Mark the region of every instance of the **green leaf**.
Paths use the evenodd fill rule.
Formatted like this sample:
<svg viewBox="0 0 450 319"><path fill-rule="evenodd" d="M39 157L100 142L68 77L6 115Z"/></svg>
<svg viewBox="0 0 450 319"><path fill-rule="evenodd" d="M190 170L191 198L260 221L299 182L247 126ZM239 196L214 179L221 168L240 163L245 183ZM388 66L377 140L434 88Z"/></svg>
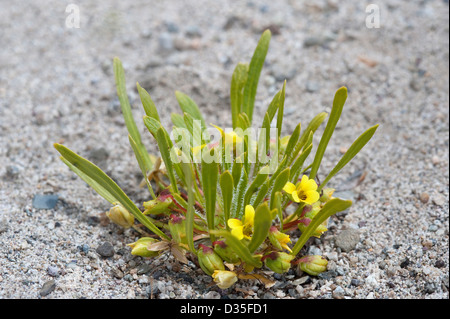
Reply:
<svg viewBox="0 0 450 319"><path fill-rule="evenodd" d="M319 168L328 143L329 142L342 112L343 107L347 98L347 90L345 87L341 87L336 93L334 98L333 105L330 116L323 134L316 152L314 160L311 169L309 179L315 179L317 172Z"/></svg>
<svg viewBox="0 0 450 319"><path fill-rule="evenodd" d="M205 162L202 156L202 187L203 193L205 198L207 223L209 230L214 229L214 222L216 207L217 182L218 174L218 163L214 160L210 163ZM214 153L214 148L209 152L212 157ZM214 238L211 238L211 241L214 241Z"/></svg>
<svg viewBox="0 0 450 319"><path fill-rule="evenodd" d="M171 113L171 119L174 126L180 128L186 128L186 125L184 121L184 117L182 115L175 113Z"/></svg>
<svg viewBox="0 0 450 319"><path fill-rule="evenodd" d="M242 167L243 167L243 163L234 161L236 162L232 165L232 175L234 183L234 187L237 187L238 184L240 179Z"/></svg>
<svg viewBox="0 0 450 319"><path fill-rule="evenodd" d="M234 70L232 77L230 91L230 96L232 119L233 129L235 129L239 126L239 122L238 115L242 112L241 108L243 99L243 89L247 80L248 74L248 69L249 67L247 63L238 63Z"/></svg>
<svg viewBox="0 0 450 319"><path fill-rule="evenodd" d="M195 211L194 206L194 195L193 186L194 182L192 173L192 169L189 163L180 163L185 177L186 182L186 186L188 194L188 202L185 222L186 228L186 233L188 246L191 252L196 254L196 250L194 246L193 236L194 220L194 215Z"/></svg>
<svg viewBox="0 0 450 319"><path fill-rule="evenodd" d="M270 187L270 181L268 181L262 185L258 193L254 199L252 198L250 202L251 205L255 207L257 207L264 199L267 194Z"/></svg>
<svg viewBox="0 0 450 319"><path fill-rule="evenodd" d="M146 172L150 171L153 166L153 162L150 157L142 142L140 134L132 114L131 108L126 90L125 76L122 64L119 58L115 57L113 61L113 65L117 92L126 126L129 133L134 141L136 145L139 150L139 155L137 154L135 155L141 157L143 161L145 168Z"/></svg>
<svg viewBox="0 0 450 319"><path fill-rule="evenodd" d="M243 199L247 186L248 180L248 176L245 170L246 169L242 169L241 174L238 180L238 183L234 190L233 195L231 210L231 215L232 217L241 219L243 214Z"/></svg>
<svg viewBox="0 0 450 319"><path fill-rule="evenodd" d="M194 120L200 120L202 125L202 128L206 128L206 124L200 111L198 106L197 105L190 97L183 93L179 91L176 91L175 94L180 107L184 113L188 113Z"/></svg>
<svg viewBox="0 0 450 319"><path fill-rule="evenodd" d="M286 81L285 79L283 86L278 102L277 121L277 131L278 137L279 139L281 134L282 128L282 123L283 119L284 111L285 93Z"/></svg>
<svg viewBox="0 0 450 319"><path fill-rule="evenodd" d="M96 192L100 190L99 194L109 201L113 199L118 202L146 227L151 231L162 238L168 239L170 238L166 235L151 222L127 196L119 186L99 168L89 161L78 155L66 147L60 144L54 144L54 146L64 159L64 163L70 163L69 168L75 168L74 172L82 172L80 176L83 180L87 181L90 186L94 185Z"/></svg>
<svg viewBox="0 0 450 319"><path fill-rule="evenodd" d="M272 220L270 211L267 203L262 203L264 204L258 206L255 211L254 222L254 230L250 242L248 246L249 251L252 253L263 243L267 236Z"/></svg>
<svg viewBox="0 0 450 319"><path fill-rule="evenodd" d="M299 139L301 127L301 124L299 123L294 130L292 134L289 139L288 144L287 144L284 156L286 157L286 164L291 163L292 159L296 157L297 153L294 152L294 148L296 145Z"/></svg>
<svg viewBox="0 0 450 319"><path fill-rule="evenodd" d="M143 105L144 110L147 116L151 117L155 119L159 122L160 122L160 120L158 112L156 107L148 92L137 83L137 87L140 98Z"/></svg>
<svg viewBox="0 0 450 319"><path fill-rule="evenodd" d="M131 136L132 135L128 135L130 144L133 150L142 174L146 182L148 188L154 200L156 198L156 196L151 185L149 180L148 179L148 169L146 166L144 154L142 154L142 151L138 146Z"/></svg>
<svg viewBox="0 0 450 319"><path fill-rule="evenodd" d="M247 82L245 84L243 98L243 104L242 111L246 113L249 119L250 123L252 123L252 119L255 99L260 75L261 71L263 67L266 56L271 38L271 34L270 30L266 30L262 35L255 50L249 66Z"/></svg>
<svg viewBox="0 0 450 319"><path fill-rule="evenodd" d="M244 200L244 207L248 204L250 203L250 199L253 194L261 185L267 181L269 168L268 166L264 166L258 173L251 184L247 189L245 193Z"/></svg>
<svg viewBox="0 0 450 319"><path fill-rule="evenodd" d="M285 169L276 177L273 187L271 191L270 205L270 209L274 208L275 201L274 199L275 193L281 191L288 181L290 176L290 169L289 167Z"/></svg>
<svg viewBox="0 0 450 319"><path fill-rule="evenodd" d="M330 179L334 176L355 156L356 156L359 152L367 143L372 137L377 129L379 125L375 125L367 130L353 142L353 143L337 164L321 184L318 189L319 192L327 184Z"/></svg>
<svg viewBox="0 0 450 319"><path fill-rule="evenodd" d="M309 155L312 149L312 144L310 144L307 148L303 150L299 157L297 158L291 168L290 178L289 178L292 183L296 184L298 179L304 163L306 159Z"/></svg>
<svg viewBox="0 0 450 319"><path fill-rule="evenodd" d="M228 226L227 222L230 217L230 212L233 194L234 186L233 178L230 172L228 170L224 172L223 172L220 177L220 184L223 201L224 208L224 212L225 224Z"/></svg>
<svg viewBox="0 0 450 319"><path fill-rule="evenodd" d="M343 211L347 209L352 205L352 201L348 200L342 200L337 198L333 198L327 202L319 212L313 219L305 230L292 249L291 254L295 256L299 253L301 249L307 241L312 235L319 225L323 223L327 218L338 212Z"/></svg>
<svg viewBox="0 0 450 319"><path fill-rule="evenodd" d="M163 159L166 169L172 188L174 192L178 193L177 181L176 180L174 172L174 167L170 154L170 150L164 129L163 130L162 125L157 131L156 138L161 155L162 160Z"/></svg>
<svg viewBox="0 0 450 319"><path fill-rule="evenodd" d="M145 125L154 138L156 139L156 135L158 130L161 126L161 123L157 120L154 118L148 116L144 116L143 120Z"/></svg>
<svg viewBox="0 0 450 319"><path fill-rule="evenodd" d="M220 237L224 237L226 240L226 242L230 247L241 259L243 261L248 264L258 268L262 267L262 262L254 257L247 247L239 240L235 237L228 231L223 231L215 230L211 232Z"/></svg>
<svg viewBox="0 0 450 319"><path fill-rule="evenodd" d="M62 156L59 158L75 173L90 186L101 196L106 200L112 204L119 201L118 200L117 198L116 198L109 192L100 184L83 172L75 166L73 165L67 160Z"/></svg>

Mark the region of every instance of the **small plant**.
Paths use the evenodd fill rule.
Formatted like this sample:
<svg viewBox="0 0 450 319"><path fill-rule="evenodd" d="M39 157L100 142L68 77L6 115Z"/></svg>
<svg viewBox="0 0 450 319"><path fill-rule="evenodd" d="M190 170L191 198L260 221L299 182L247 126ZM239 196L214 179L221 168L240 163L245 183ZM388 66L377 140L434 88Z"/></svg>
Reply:
<svg viewBox="0 0 450 319"><path fill-rule="evenodd" d="M327 269L327 260L320 256L299 256L300 251L311 236L320 237L326 230L328 218L334 214L349 208L353 202L333 197L333 188L326 188L329 182L364 146L372 137L379 125L372 126L356 140L320 184L317 176L323 156L340 116L347 97L347 90L344 86L336 92L330 114L320 112L302 132L300 123L290 135L281 137L286 81L268 107L257 135L252 127L254 104L259 78L272 35L268 29L262 35L249 64L239 63L232 74L230 94L232 121L232 128L208 127L196 103L184 93L176 91L176 97L183 114L171 114L173 125L171 134L162 126L157 109L147 91L137 84L137 88L145 111L144 123L157 142L161 157L151 156L146 150L134 121L125 88L125 75L120 60L116 57L113 64L118 95L129 134L129 141L143 175L143 185L148 187L150 199L139 208L110 177L93 164L62 145L54 144L63 162L114 206L107 214L111 221L126 228L135 227L135 219L152 233L130 244L131 254L153 258L168 250L180 262L187 263L189 258L211 276L220 288L228 288L239 279L259 279L269 287L274 283L257 272L259 268L266 267L277 273L285 273L293 266L314 276ZM305 165L312 149L313 135L328 115L328 120L311 164ZM293 246L289 233L298 228L301 234Z"/></svg>

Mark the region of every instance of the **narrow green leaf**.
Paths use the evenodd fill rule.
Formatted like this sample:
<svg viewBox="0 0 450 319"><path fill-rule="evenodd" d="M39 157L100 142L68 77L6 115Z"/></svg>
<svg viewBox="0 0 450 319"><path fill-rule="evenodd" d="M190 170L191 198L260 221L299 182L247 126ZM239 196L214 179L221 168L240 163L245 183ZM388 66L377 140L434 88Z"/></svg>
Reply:
<svg viewBox="0 0 450 319"><path fill-rule="evenodd" d="M255 207L256 207L263 201L267 194L270 187L270 182L268 181L262 185L256 196L250 200L250 204Z"/></svg>
<svg viewBox="0 0 450 319"><path fill-rule="evenodd" d="M243 163L237 162L235 160L235 162L232 167L232 175L234 183L234 187L237 187L238 184L240 179L242 167L243 167Z"/></svg>
<svg viewBox="0 0 450 319"><path fill-rule="evenodd" d="M289 178L292 183L296 184L298 179L304 163L306 159L309 155L312 149L312 144L310 144L307 148L303 150L299 157L297 158L291 168L290 178Z"/></svg>
<svg viewBox="0 0 450 319"><path fill-rule="evenodd" d="M189 113L187 114L191 115L194 120L200 120L202 125L202 128L206 128L206 124L200 111L198 106L190 97L183 93L179 91L176 91L175 94L180 107L184 113Z"/></svg>
<svg viewBox="0 0 450 319"><path fill-rule="evenodd" d="M252 123L252 120L254 105L259 79L264 63L268 49L271 37L271 33L270 30L266 30L262 35L255 50L249 66L247 82L245 84L243 96L243 104L242 111L246 113L249 119L250 123Z"/></svg>
<svg viewBox="0 0 450 319"><path fill-rule="evenodd" d="M89 185L91 185L96 183L102 187L95 189L101 191L100 195L104 196L106 194L108 200L116 199L126 209L145 226L151 231L162 238L168 239L170 238L166 235L151 222L128 197L118 185L98 167L89 161L78 155L66 147L60 144L53 144L56 149L62 156L66 160L63 162L70 163L74 169L75 168L84 174L84 180L96 182Z"/></svg>
<svg viewBox="0 0 450 319"><path fill-rule="evenodd" d="M248 204L250 203L250 199L253 194L261 185L267 181L269 168L268 166L264 166L258 173L251 184L247 189L245 193L244 200L244 207Z"/></svg>
<svg viewBox="0 0 450 319"><path fill-rule="evenodd" d="M255 267L259 268L263 265L261 261L252 256L252 254L246 246L228 231L224 231L214 230L215 231L210 231L219 237L224 237L226 240L226 242L237 255L246 263Z"/></svg>
<svg viewBox="0 0 450 319"><path fill-rule="evenodd" d="M218 163L215 161L208 163L202 160L202 187L203 193L205 198L207 223L209 230L214 229L214 222L216 207L217 182L218 174ZM214 153L214 148L209 152L212 157ZM214 238L211 238L211 241L214 241Z"/></svg>
<svg viewBox="0 0 450 319"><path fill-rule="evenodd" d="M242 109L243 93L243 89L247 80L248 72L249 67L247 63L238 63L234 70L232 77L230 91L230 99L231 105L232 121L233 129L235 129L239 126L239 122L238 115L242 112L241 107Z"/></svg>
<svg viewBox="0 0 450 319"><path fill-rule="evenodd" d="M278 137L279 139L281 134L282 128L282 123L284 114L284 110L285 94L286 81L285 79L283 86L278 102L277 121L277 129Z"/></svg>
<svg viewBox="0 0 450 319"><path fill-rule="evenodd" d="M138 146L131 136L132 135L128 135L130 144L133 150L142 174L146 183L150 193L151 193L153 199L157 198L156 197L156 196L151 185L149 180L148 179L148 167L146 167L145 159L141 149Z"/></svg>
<svg viewBox="0 0 450 319"><path fill-rule="evenodd" d="M171 119L174 126L180 128L186 128L186 125L184 121L184 117L182 115L175 113L171 113Z"/></svg>
<svg viewBox="0 0 450 319"><path fill-rule="evenodd" d="M243 214L244 209L243 203L243 199L247 186L248 180L248 176L245 170L246 169L242 169L241 174L238 180L238 183L234 190L233 195L231 210L231 215L232 217L241 219Z"/></svg>
<svg viewBox="0 0 450 319"><path fill-rule="evenodd" d="M147 116L151 117L155 119L159 122L160 122L160 120L158 112L156 106L151 98L150 94L143 88L137 82L137 87L140 98L143 105L144 110Z"/></svg>
<svg viewBox="0 0 450 319"><path fill-rule="evenodd" d="M224 212L225 224L228 226L227 222L230 217L230 212L233 194L234 186L233 178L230 172L228 170L224 172L223 172L220 177L220 184L223 201L224 208Z"/></svg>
<svg viewBox="0 0 450 319"><path fill-rule="evenodd" d="M191 252L196 254L196 250L194 246L193 236L194 220L194 215L195 211L194 206L194 195L193 186L194 182L192 172L192 168L190 167L190 163L180 163L185 177L186 182L186 186L188 194L188 201L185 224L186 222L186 233L188 246Z"/></svg>
<svg viewBox="0 0 450 319"><path fill-rule="evenodd" d="M157 131L156 138L159 149L166 168L167 174L171 183L172 188L174 192L178 193L177 181L176 180L174 172L174 167L170 154L170 148L168 144L168 142L166 138L166 134L161 126Z"/></svg>
<svg viewBox="0 0 450 319"><path fill-rule="evenodd" d="M297 153L294 152L294 148L296 145L299 139L301 127L301 124L299 123L294 130L292 134L289 139L288 143L286 147L285 153L284 155L286 159L286 164L291 163L292 159L296 157Z"/></svg>
<svg viewBox="0 0 450 319"><path fill-rule="evenodd" d="M288 181L290 176L290 169L289 167L285 169L277 176L277 177L274 183L273 187L271 191L270 205L270 209L273 209L275 204L274 197L275 193L281 191Z"/></svg>
<svg viewBox="0 0 450 319"><path fill-rule="evenodd" d="M73 165L67 160L62 156L59 158L75 173L90 186L101 196L106 200L112 204L113 204L119 200L116 198L100 184L76 167Z"/></svg>
<svg viewBox="0 0 450 319"><path fill-rule="evenodd" d="M330 116L316 152L309 178L314 179L320 166L322 159L329 141L330 141L332 135L342 112L343 107L347 98L347 88L341 87L336 93L334 98L333 105Z"/></svg>
<svg viewBox="0 0 450 319"><path fill-rule="evenodd" d="M352 205L352 201L348 200L343 200L335 198L328 201L319 212L313 219L308 226L296 243L292 249L291 254L295 256L299 253L301 249L307 241L312 235L319 225L325 221L329 217L338 212L343 211L347 209Z"/></svg>
<svg viewBox="0 0 450 319"><path fill-rule="evenodd" d="M272 220L270 211L267 202L263 204L258 206L255 211L254 222L254 230L250 242L248 246L249 251L252 253L263 243L267 236Z"/></svg>
<svg viewBox="0 0 450 319"><path fill-rule="evenodd" d="M367 143L372 137L377 129L379 125L375 125L367 130L361 135L356 139L347 151L342 157L337 164L332 170L321 184L318 189L319 192L327 184L330 179L334 176L355 156L359 153L359 152Z"/></svg>
<svg viewBox="0 0 450 319"><path fill-rule="evenodd" d="M139 149L140 149L140 155L142 158L144 165L145 163L146 172L150 171L153 166L153 162L150 157L142 142L140 134L132 114L131 108L126 90L125 76L122 64L119 58L115 57L113 60L113 66L115 78L117 92L126 126L129 133Z"/></svg>

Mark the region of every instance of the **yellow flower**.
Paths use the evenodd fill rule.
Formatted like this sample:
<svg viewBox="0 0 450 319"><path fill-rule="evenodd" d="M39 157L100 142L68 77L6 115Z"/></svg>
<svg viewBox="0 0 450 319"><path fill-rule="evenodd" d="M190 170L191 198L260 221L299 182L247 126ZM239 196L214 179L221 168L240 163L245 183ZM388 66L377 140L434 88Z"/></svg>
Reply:
<svg viewBox="0 0 450 319"><path fill-rule="evenodd" d="M226 289L233 285L237 280L237 274L231 271L221 270L215 270L212 276L218 287L222 289Z"/></svg>
<svg viewBox="0 0 450 319"><path fill-rule="evenodd" d="M250 232L252 227L253 227L255 211L253 207L251 205L247 205L245 208L245 212L244 217L242 222L241 220L234 218L232 218L227 221L228 225L231 229L231 234L240 240L244 238L250 239L250 238L247 234Z"/></svg>
<svg viewBox="0 0 450 319"><path fill-rule="evenodd" d="M296 187L293 183L287 182L283 189L287 193L291 195L292 199L296 202L303 202L310 205L318 201L320 197L319 193L316 191L318 187L316 183L313 179L309 179L306 175L303 175L301 180Z"/></svg>

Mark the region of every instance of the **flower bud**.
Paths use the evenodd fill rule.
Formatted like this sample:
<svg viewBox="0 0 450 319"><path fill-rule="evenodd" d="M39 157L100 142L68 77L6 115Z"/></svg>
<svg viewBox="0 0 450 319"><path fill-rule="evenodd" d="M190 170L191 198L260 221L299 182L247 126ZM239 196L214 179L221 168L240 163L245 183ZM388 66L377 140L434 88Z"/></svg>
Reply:
<svg viewBox="0 0 450 319"><path fill-rule="evenodd" d="M149 237L142 237L137 241L127 245L132 248L131 254L134 255L144 257L154 257L158 255L158 251L152 251L148 250L148 246L151 244L155 243L159 240Z"/></svg>
<svg viewBox="0 0 450 319"><path fill-rule="evenodd" d="M109 219L114 223L125 228L130 228L134 223L134 216L127 211L124 207L119 204L117 204L109 210L106 214Z"/></svg>
<svg viewBox="0 0 450 319"><path fill-rule="evenodd" d="M237 263L241 260L240 259L236 253L223 241L214 241L213 243L214 251L224 260L229 263L233 263L233 264Z"/></svg>
<svg viewBox="0 0 450 319"><path fill-rule="evenodd" d="M328 201L332 198L333 192L334 194L335 189L331 188L325 188L327 189L323 189L322 197L321 195L320 200L320 202L324 203Z"/></svg>
<svg viewBox="0 0 450 319"><path fill-rule="evenodd" d="M168 227L173 239L176 243L181 243L187 245L187 241L185 223L185 217L180 215L180 216L172 214L171 216L170 214L170 220L168 224Z"/></svg>
<svg viewBox="0 0 450 319"><path fill-rule="evenodd" d="M205 273L209 275L213 274L215 270L225 270L223 262L219 255L215 253L213 249L209 247L202 244L199 245L198 254L198 259L200 266Z"/></svg>
<svg viewBox="0 0 450 319"><path fill-rule="evenodd" d="M304 217L299 220L298 227L300 231L304 232L311 221L317 214L321 209L321 207L320 202L317 202L310 206L311 207L304 215ZM328 219L327 219L319 225L314 231L312 235L313 236L319 238L327 229Z"/></svg>
<svg viewBox="0 0 450 319"><path fill-rule="evenodd" d="M277 273L283 273L287 272L290 268L291 266L291 262L294 257L294 256L288 254L283 252L273 252L263 257L262 260L264 260L266 266L273 271Z"/></svg>
<svg viewBox="0 0 450 319"><path fill-rule="evenodd" d="M298 261L298 265L299 269L311 275L316 276L320 273L327 270L327 266L328 262L325 258L319 255L312 255L303 257L299 260Z"/></svg>
<svg viewBox="0 0 450 319"><path fill-rule="evenodd" d="M269 236L268 234L269 239L273 246L274 246L281 251L281 250L285 249L289 251L290 252L292 251L287 244L287 243L291 242L289 235L286 234L279 231L276 226L271 226L269 230Z"/></svg>
<svg viewBox="0 0 450 319"><path fill-rule="evenodd" d="M158 198L143 203L143 205L145 209L144 214L150 214L155 215L167 212L169 207L172 203L173 202L171 198L167 197L162 201Z"/></svg>
<svg viewBox="0 0 450 319"><path fill-rule="evenodd" d="M218 287L222 289L226 289L233 285L237 280L237 274L231 271L221 270L215 270L212 275L214 282L216 282Z"/></svg>

